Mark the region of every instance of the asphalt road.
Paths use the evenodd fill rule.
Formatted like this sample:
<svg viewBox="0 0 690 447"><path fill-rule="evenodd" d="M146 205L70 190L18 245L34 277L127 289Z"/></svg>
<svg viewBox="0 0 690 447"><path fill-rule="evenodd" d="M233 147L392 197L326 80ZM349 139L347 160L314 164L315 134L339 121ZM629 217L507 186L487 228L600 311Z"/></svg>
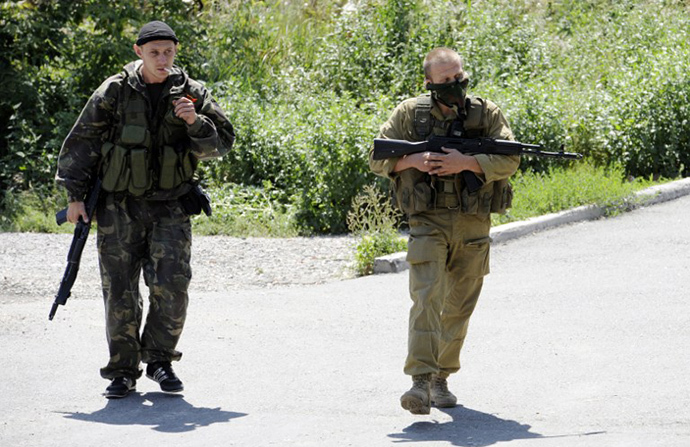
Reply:
<svg viewBox="0 0 690 447"><path fill-rule="evenodd" d="M107 384L97 373L106 360L102 308L97 300L75 300L59 310L54 322L46 319L52 298L0 301L0 446L118 446L122 445L217 446L523 446L690 447L690 307L687 281L690 276L690 196L611 218L562 226L493 246L491 270L472 322L463 357L463 370L448 381L462 406L452 409L433 409L430 416L414 416L399 408L399 397L411 384L403 373L408 308L407 272L374 276L307 287L195 294L190 305L188 322L180 347L185 356L175 368L187 386L183 397L162 395L148 378L139 379L138 392L123 400L107 401L101 394Z"/></svg>

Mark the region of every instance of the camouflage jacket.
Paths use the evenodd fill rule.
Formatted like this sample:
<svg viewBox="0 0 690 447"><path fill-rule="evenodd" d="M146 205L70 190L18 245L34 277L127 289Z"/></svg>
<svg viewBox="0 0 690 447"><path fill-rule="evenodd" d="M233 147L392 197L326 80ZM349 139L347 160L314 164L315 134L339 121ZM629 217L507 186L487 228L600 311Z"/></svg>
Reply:
<svg viewBox="0 0 690 447"><path fill-rule="evenodd" d="M135 61L124 66L124 71L105 80L91 96L64 142L59 155L56 182L66 188L71 201L80 201L84 199L94 176L103 174L103 165L108 163L108 151L104 147L121 144L127 147L123 132L126 122L131 121L132 112L125 110L124 100L128 104L135 102L141 105L141 121L145 127L146 139L143 146L147 155L146 169L153 172L152 178L156 179L161 168L160 156L164 148L184 146L185 153L192 162L193 169L198 161L225 155L231 148L235 137L233 127L222 110L209 93L200 83L189 78L184 71L174 66L161 93L154 117L146 86L139 72L141 61ZM197 121L191 125L174 116L172 101L183 96L190 97L196 106ZM148 185L144 197L154 199L176 198L190 189L189 184L176 184L174 188L162 190L156 180Z"/></svg>

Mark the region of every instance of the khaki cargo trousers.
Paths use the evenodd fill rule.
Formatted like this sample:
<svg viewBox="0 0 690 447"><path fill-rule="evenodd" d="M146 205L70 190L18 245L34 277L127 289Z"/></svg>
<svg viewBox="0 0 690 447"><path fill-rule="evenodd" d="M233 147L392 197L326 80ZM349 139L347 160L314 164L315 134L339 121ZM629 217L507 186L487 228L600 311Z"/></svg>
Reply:
<svg viewBox="0 0 690 447"><path fill-rule="evenodd" d="M179 360L182 354L175 349L183 329L188 302L188 288L191 278L191 225L189 217L183 212L178 200L158 201L149 201L128 196L119 198L110 193L99 204L97 211L97 241L106 319L106 333L110 356L107 366L101 369L101 376L108 379L122 376L136 378L141 377L140 362L170 361ZM144 328L140 330L143 314L143 300L139 290L141 271L149 291L149 305Z"/></svg>
<svg viewBox="0 0 690 447"><path fill-rule="evenodd" d="M410 296L413 302L409 317L408 355L403 371L410 376L431 373L446 376L460 370L460 352L467 334L469 320L475 308L483 283L483 277L489 273L490 214L475 215L465 214L453 209L437 209L409 217L410 230L407 259L410 265L409 282Z"/></svg>

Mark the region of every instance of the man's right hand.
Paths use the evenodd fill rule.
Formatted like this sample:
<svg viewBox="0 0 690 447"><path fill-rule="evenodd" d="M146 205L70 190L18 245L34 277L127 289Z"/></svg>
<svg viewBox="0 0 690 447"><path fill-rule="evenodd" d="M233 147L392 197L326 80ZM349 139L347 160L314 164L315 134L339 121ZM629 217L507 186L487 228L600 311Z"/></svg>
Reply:
<svg viewBox="0 0 690 447"><path fill-rule="evenodd" d="M88 223L89 221L84 202L70 202L68 206L67 213L67 220L71 223L76 224L81 216L84 223Z"/></svg>
<svg viewBox="0 0 690 447"><path fill-rule="evenodd" d="M430 152L420 152L402 156L397 162L393 170L395 172L399 172L408 169L413 168L423 172L428 172L435 168L429 165L427 161L431 154Z"/></svg>

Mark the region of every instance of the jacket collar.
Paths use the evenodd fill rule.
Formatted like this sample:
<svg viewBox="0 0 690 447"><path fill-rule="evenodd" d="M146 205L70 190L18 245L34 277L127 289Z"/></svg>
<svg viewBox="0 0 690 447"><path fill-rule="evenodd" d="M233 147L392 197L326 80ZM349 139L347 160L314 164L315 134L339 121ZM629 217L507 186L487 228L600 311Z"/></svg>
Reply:
<svg viewBox="0 0 690 447"><path fill-rule="evenodd" d="M136 60L125 65L124 70L127 76L127 82L135 91L144 92L146 89L146 85L140 72L141 67L143 63L141 60ZM182 69L175 65L173 65L172 70L166 82L169 91L168 93L172 95L180 94L183 92L188 80L186 73Z"/></svg>

